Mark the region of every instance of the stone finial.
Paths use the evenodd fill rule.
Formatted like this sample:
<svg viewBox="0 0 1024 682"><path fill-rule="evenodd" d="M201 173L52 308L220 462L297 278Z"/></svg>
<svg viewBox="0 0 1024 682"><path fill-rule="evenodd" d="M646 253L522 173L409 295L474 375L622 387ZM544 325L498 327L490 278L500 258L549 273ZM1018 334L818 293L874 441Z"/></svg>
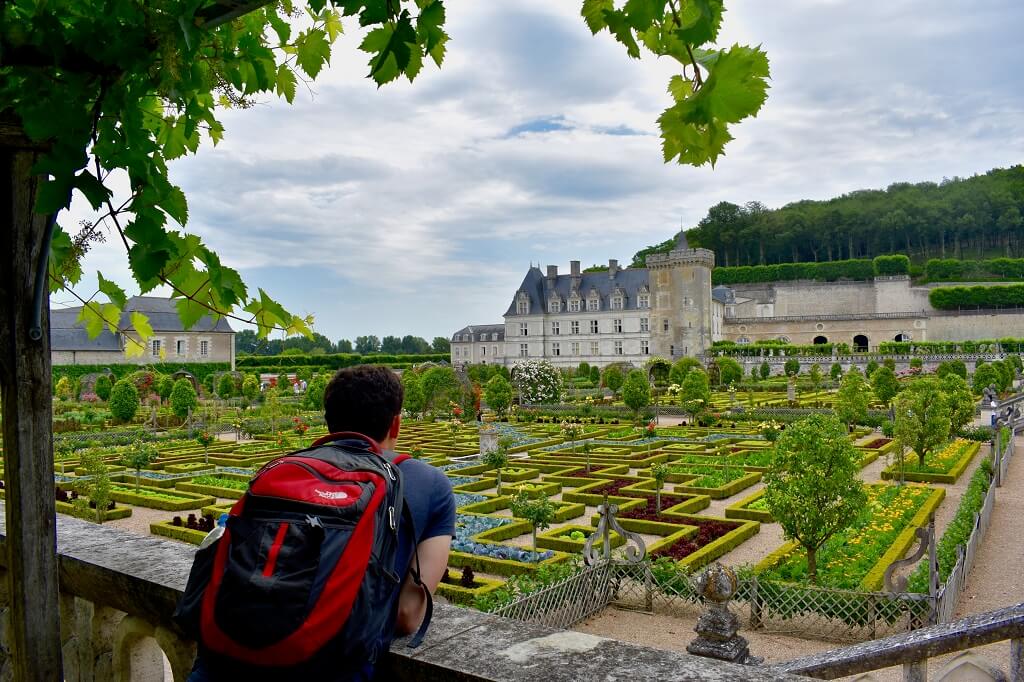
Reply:
<svg viewBox="0 0 1024 682"><path fill-rule="evenodd" d="M707 610L700 616L694 629L699 636L687 645L687 653L731 662L755 665L761 663L762 659L750 656L748 641L738 634L739 618L728 609L728 603L736 593L739 585L738 578L732 569L715 561L695 580L695 587L708 606Z"/></svg>

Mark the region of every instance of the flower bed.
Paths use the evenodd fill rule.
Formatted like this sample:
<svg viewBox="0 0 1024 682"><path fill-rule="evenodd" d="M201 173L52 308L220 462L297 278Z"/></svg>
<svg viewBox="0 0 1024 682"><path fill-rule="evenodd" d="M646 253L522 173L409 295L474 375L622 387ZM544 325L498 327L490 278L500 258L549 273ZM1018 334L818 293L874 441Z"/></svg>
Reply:
<svg viewBox="0 0 1024 682"><path fill-rule="evenodd" d="M911 452L905 456L904 467L904 479L909 481L954 484L968 467L980 448L981 443L958 438L939 450L927 456L923 467L919 465L916 454ZM882 470L881 477L888 480L898 480L900 476L900 468L897 462Z"/></svg>
<svg viewBox="0 0 1024 682"><path fill-rule="evenodd" d="M917 485L900 486L879 484L866 486L868 503L849 528L831 537L817 553L818 584L822 586L873 591L880 586L885 568L894 560L901 557L913 542L915 529L927 523L928 518L944 497L946 490ZM760 562L755 569L763 578L788 582L805 582L807 572L806 551L795 542L788 542Z"/></svg>
<svg viewBox="0 0 1024 682"><path fill-rule="evenodd" d="M121 503L168 511L180 511L200 508L215 502L215 497L210 495L203 495L181 491L173 493L160 489L141 487L137 491L132 487L112 484L110 494L111 499Z"/></svg>
<svg viewBox="0 0 1024 682"><path fill-rule="evenodd" d="M741 519L758 521L764 523L772 523L774 520L764 501L764 490L762 489L734 503L726 508L725 513L725 517L733 519Z"/></svg>
<svg viewBox="0 0 1024 682"><path fill-rule="evenodd" d="M762 476L761 472L748 472L741 468L732 466L720 467L711 465L705 466L688 466L672 469L681 473L693 474L695 478L684 483L675 485L675 491L709 495L712 499L724 499L759 482Z"/></svg>
<svg viewBox="0 0 1024 682"><path fill-rule="evenodd" d="M587 541L594 528L580 525L569 525L561 528L549 530L538 535L537 540L538 547L570 553L582 552ZM610 544L613 549L625 544L625 538L615 532L610 532ZM595 548L601 550L604 545L603 539L599 538L595 544Z"/></svg>
<svg viewBox="0 0 1024 682"><path fill-rule="evenodd" d="M503 585L503 581L474 575L471 569L467 569L468 575L472 577L471 585L466 586L466 570L461 571L448 569L437 588L437 593L453 603L461 605L470 605L479 597L489 594Z"/></svg>

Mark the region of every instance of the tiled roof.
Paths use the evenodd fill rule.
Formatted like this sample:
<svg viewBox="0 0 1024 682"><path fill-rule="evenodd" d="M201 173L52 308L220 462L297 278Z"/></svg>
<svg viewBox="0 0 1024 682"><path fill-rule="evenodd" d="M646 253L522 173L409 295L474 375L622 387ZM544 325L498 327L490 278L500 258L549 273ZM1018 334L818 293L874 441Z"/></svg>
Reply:
<svg viewBox="0 0 1024 682"><path fill-rule="evenodd" d="M610 277L606 271L580 273L578 291L584 302L592 291L596 291L601 300L601 311L610 310L609 299L617 288L621 288L625 294L626 298L624 309L637 309L637 297L642 288L649 287L649 271L645 268L618 269L614 277ZM558 275L554 280L554 286L550 285L548 280L539 268L531 267L518 291L526 291L529 296L529 314L538 314L547 310L547 304L553 292L560 296L563 302L562 311L567 312L566 303L573 289L574 277L570 274ZM504 316L517 316L517 299L514 297Z"/></svg>
<svg viewBox="0 0 1024 682"><path fill-rule="evenodd" d="M192 328L185 330L177 313L176 300L153 297L136 296L129 298L118 323L122 329L131 329L131 312L140 312L146 315L155 333L194 332L203 332L230 333L234 331L226 319L222 318L214 322L211 316L202 317ZM50 310L50 327L51 351L83 351L98 350L121 351L121 344L116 335L105 329L95 338L89 338L83 324L76 322L82 307L71 307Z"/></svg>
<svg viewBox="0 0 1024 682"><path fill-rule="evenodd" d="M505 328L503 324L492 324L488 325L469 325L457 331L452 337L452 342L462 342L463 336L470 336L472 341L492 341L494 340L503 341ZM498 334L497 340L493 338L492 334Z"/></svg>

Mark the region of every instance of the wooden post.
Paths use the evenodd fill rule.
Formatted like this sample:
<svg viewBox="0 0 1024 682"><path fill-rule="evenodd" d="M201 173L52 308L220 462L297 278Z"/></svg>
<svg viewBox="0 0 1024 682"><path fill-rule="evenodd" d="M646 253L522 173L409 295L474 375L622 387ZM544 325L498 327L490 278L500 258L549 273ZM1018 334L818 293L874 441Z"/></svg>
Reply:
<svg viewBox="0 0 1024 682"><path fill-rule="evenodd" d="M33 290L47 229L47 217L32 212L40 179L31 172L42 149L25 139L18 123L0 116L0 207L3 222L0 226L0 344L0 394L2 398L7 530L6 552L11 608L9 639L13 651L14 679L26 681L63 679L58 600L52 437L51 365L48 318L48 295L42 296L41 339L31 339L29 330L34 324Z"/></svg>

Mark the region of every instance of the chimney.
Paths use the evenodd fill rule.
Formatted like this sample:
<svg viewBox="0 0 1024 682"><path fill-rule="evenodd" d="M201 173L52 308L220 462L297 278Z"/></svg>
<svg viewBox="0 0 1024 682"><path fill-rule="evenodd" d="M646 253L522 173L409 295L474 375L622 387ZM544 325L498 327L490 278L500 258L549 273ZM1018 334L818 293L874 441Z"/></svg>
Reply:
<svg viewBox="0 0 1024 682"><path fill-rule="evenodd" d="M608 274L610 279L614 279L618 271L618 261L615 259L609 259Z"/></svg>
<svg viewBox="0 0 1024 682"><path fill-rule="evenodd" d="M575 260L570 262L571 274L574 278L580 276L580 261Z"/></svg>
<svg viewBox="0 0 1024 682"><path fill-rule="evenodd" d="M557 265L547 265L547 279L553 282L557 278L558 274L558 269Z"/></svg>

